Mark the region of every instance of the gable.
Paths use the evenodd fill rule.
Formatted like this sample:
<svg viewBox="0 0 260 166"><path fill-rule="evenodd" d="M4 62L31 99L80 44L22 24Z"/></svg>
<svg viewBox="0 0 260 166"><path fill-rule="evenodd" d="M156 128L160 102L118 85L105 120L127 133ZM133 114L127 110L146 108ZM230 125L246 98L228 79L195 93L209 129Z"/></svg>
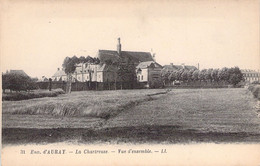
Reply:
<svg viewBox="0 0 260 166"><path fill-rule="evenodd" d="M162 68L162 66L156 62L154 61L149 61L145 62L142 62L138 64L136 68L138 68L142 69L151 67L158 68Z"/></svg>

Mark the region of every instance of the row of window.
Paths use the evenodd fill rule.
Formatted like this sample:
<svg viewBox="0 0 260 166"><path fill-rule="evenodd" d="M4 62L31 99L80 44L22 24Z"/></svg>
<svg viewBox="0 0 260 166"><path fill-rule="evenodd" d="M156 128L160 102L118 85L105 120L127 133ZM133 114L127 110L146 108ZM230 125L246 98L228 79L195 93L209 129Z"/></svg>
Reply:
<svg viewBox="0 0 260 166"><path fill-rule="evenodd" d="M248 81L253 80L258 81L260 79L258 78L252 77L254 78L245 78L245 80L250 80Z"/></svg>
<svg viewBox="0 0 260 166"><path fill-rule="evenodd" d="M259 77L260 75L260 74L256 73L249 73L247 74L243 74L244 77Z"/></svg>

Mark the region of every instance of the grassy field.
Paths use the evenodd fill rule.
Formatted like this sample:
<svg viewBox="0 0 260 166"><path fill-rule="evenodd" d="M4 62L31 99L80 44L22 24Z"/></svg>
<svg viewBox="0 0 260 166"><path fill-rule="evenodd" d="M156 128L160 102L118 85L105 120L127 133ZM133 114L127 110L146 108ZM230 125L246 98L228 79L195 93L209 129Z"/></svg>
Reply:
<svg viewBox="0 0 260 166"><path fill-rule="evenodd" d="M69 141L87 143L100 142L151 142L159 143L202 142L260 142L260 120L257 116L255 108L256 101L251 93L246 89L174 89L170 91L164 89L145 90L93 91L77 92L67 95L63 95L53 98L48 98L33 99L25 101L3 101L3 143L41 143Z"/></svg>

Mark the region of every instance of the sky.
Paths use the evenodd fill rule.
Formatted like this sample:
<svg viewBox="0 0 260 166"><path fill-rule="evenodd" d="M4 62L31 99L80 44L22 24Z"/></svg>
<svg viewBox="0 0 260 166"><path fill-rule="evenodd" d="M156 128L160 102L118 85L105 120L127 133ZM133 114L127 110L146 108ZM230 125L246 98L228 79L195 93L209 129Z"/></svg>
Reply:
<svg viewBox="0 0 260 166"><path fill-rule="evenodd" d="M259 1L255 0L182 0L160 0L142 1L132 0L110 0L106 1L102 0L90 0L86 1L80 0L55 0L53 1L41 0L34 1L30 0L1 0L0 39L1 71L4 72L11 69L22 69L30 76L39 78L43 76L50 77L54 74L57 69L62 66L63 59L67 56L97 56L98 49L103 49L116 50L117 38L120 37L123 51L141 51L150 52L152 49L156 56L156 60L159 64L164 65L172 63L177 64L195 65L200 64L200 69L205 68L213 68L232 67L237 66L243 69L260 69L259 40Z"/></svg>

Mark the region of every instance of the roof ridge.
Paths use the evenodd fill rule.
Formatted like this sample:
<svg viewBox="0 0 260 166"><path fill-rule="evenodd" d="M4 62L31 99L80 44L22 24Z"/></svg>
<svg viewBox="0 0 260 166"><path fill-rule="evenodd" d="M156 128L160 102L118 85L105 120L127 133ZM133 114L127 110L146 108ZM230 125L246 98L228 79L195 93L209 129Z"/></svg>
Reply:
<svg viewBox="0 0 260 166"><path fill-rule="evenodd" d="M147 53L152 54L150 52L140 51L122 51L120 52L124 52L137 53ZM115 50L109 50L103 49L99 49L99 51L105 51L118 52Z"/></svg>

